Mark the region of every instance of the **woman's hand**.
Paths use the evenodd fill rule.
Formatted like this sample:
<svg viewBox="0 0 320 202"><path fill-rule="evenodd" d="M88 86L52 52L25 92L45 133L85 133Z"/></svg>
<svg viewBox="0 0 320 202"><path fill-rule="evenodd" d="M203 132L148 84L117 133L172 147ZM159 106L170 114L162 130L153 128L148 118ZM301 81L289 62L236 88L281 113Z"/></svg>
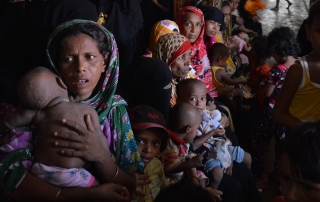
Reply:
<svg viewBox="0 0 320 202"><path fill-rule="evenodd" d="M75 149L73 150L61 150L61 153L67 156L72 157L79 157L87 161L96 162L100 162L104 160L106 156L111 156L111 152L103 144L103 142L106 143L106 141L103 136L101 131L95 131L90 115L85 115L85 122L87 129L78 124L72 121L63 119L63 124L74 132L67 133L65 132L56 132L53 134L57 137L64 139L65 140L60 140L55 142L56 147Z"/></svg>
<svg viewBox="0 0 320 202"><path fill-rule="evenodd" d="M151 177L147 174L142 174L136 173L135 176L136 174L136 179L137 185L146 185L151 183L151 180L148 178ZM136 190L136 194L143 196L145 196L145 193L137 188Z"/></svg>
<svg viewBox="0 0 320 202"><path fill-rule="evenodd" d="M128 202L130 198L130 196L128 190L124 187L123 186L111 183L105 183L107 184L102 184L98 186L89 188L94 192L95 197L94 198L99 201L111 201L124 202Z"/></svg>
<svg viewBox="0 0 320 202"><path fill-rule="evenodd" d="M223 195L223 192L222 192L218 190L213 189L210 187L207 187L203 188L207 191L208 191L211 196L213 200L213 201L217 202L215 201L222 201L221 195Z"/></svg>

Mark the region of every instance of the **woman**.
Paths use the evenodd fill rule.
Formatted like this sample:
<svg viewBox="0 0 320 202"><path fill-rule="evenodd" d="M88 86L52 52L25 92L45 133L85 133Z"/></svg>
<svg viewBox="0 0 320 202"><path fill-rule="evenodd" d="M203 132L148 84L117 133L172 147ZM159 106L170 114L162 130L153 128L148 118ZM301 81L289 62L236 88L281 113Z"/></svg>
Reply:
<svg viewBox="0 0 320 202"><path fill-rule="evenodd" d="M205 84L207 92L211 97L217 97L218 95L214 86L212 82L212 76L209 59L208 60L206 47L203 40L204 36L204 19L203 14L201 10L195 7L188 6L181 10L178 16L177 21L181 34L185 36L189 40L192 45L191 59L192 71L195 73L190 77L197 78Z"/></svg>
<svg viewBox="0 0 320 202"><path fill-rule="evenodd" d="M10 197L14 200L62 201L99 200L113 200L128 201L128 189L131 193L135 188L135 179L128 174L142 168L143 164L140 159L125 108L125 101L119 96L114 94L117 84L119 67L118 58L118 53L113 35L103 27L91 21L81 20L72 20L56 28L50 37L47 48L47 53L50 63L55 71L62 77L68 88L71 101L88 104L95 108L99 116L102 131L107 139L101 141L96 134L101 131L93 131L90 117L84 117L88 128L83 128L68 120L64 123L78 134L62 134L57 131L57 136L65 140L60 140L54 143L58 147L75 149L76 151L63 150L63 154L69 156L76 156L91 162L98 173L98 179L102 185L96 187L88 188L61 188L50 185L27 172L27 168L32 164L29 149L22 148L12 152L1 162L0 171L1 179L8 179L3 181L4 187L1 191L1 198ZM110 184L110 182L116 183L122 186ZM113 154L115 158L115 164L112 158ZM13 170L11 164L16 165ZM103 147L108 145L110 149Z"/></svg>
<svg viewBox="0 0 320 202"><path fill-rule="evenodd" d="M174 32L179 33L179 29L177 24L175 22L168 20L164 20L157 22L153 27L150 35L149 46L146 51L146 53L142 56L147 57L152 57L152 54L155 44L162 35L172 33Z"/></svg>

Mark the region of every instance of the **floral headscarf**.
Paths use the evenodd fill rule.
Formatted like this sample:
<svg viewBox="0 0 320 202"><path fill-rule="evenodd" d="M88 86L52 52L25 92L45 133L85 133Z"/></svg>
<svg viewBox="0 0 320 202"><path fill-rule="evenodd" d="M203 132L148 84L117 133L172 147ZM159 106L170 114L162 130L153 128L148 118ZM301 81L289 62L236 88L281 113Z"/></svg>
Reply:
<svg viewBox="0 0 320 202"><path fill-rule="evenodd" d="M180 30L183 30L183 22L184 14L185 16L188 12L192 12L199 16L201 20L201 31L199 36L197 40L192 44L191 63L193 71L196 74L191 76L190 77L196 78L202 81L206 87L207 94L208 92L211 97L216 97L218 96L215 88L212 82L212 74L205 44L204 43L204 17L202 11L196 7L188 6L181 10L178 16L177 21Z"/></svg>
<svg viewBox="0 0 320 202"><path fill-rule="evenodd" d="M146 53L142 56L147 57L152 57L152 53L155 45L161 36L167 34L172 33L174 32L179 33L179 29L178 25L174 22L169 20L164 20L157 22L153 27L151 33L149 43L150 43L148 49L147 47Z"/></svg>
<svg viewBox="0 0 320 202"><path fill-rule="evenodd" d="M161 59L163 61L169 66L180 56L190 49L192 49L192 46L189 41L186 37L180 34L176 33L170 33L172 34L168 34L161 36L155 46L154 51L153 57ZM173 79L172 80L172 92L171 96L170 105L172 108L176 103L176 87L177 81Z"/></svg>
<svg viewBox="0 0 320 202"><path fill-rule="evenodd" d="M87 100L81 101L79 102L92 106L97 112L102 130L106 137L111 151L116 155L116 164L123 170L128 173L143 168L143 166L133 134L126 110L126 103L119 95L115 95L115 91L118 83L119 70L118 49L113 35L107 30L96 22L85 20L76 20L72 20L58 26L53 32L49 38L46 51L51 65L54 69L56 73L60 75L59 69L57 67L52 58L52 50L56 44L54 40L61 32L63 30L72 26L76 26L81 24L85 24L97 26L105 35L107 39L109 57L109 62L106 71L100 76L105 78L102 83L97 83L97 93L92 97Z"/></svg>

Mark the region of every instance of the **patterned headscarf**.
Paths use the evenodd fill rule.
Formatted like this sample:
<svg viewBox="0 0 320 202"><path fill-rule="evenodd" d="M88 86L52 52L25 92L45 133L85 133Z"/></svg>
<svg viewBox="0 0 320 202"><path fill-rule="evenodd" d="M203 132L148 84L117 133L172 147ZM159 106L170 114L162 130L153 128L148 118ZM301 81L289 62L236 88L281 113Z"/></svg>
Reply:
<svg viewBox="0 0 320 202"><path fill-rule="evenodd" d="M185 15L189 12L192 12L199 16L201 20L201 31L199 36L197 40L192 44L191 63L193 70L194 71L196 75L191 76L198 79L202 81L206 87L207 94L208 93L209 93L211 97L216 97L218 96L215 88L212 82L212 74L205 44L204 43L204 17L202 11L196 7L188 6L181 10L178 16L177 21L180 30L183 30L183 19Z"/></svg>
<svg viewBox="0 0 320 202"><path fill-rule="evenodd" d="M149 46L146 51L146 53L142 56L147 57L152 57L152 53L155 45L161 36L167 34L172 33L174 32L179 33L179 29L178 25L174 22L169 20L164 20L157 22L153 27L151 33L149 41Z"/></svg>
<svg viewBox="0 0 320 202"><path fill-rule="evenodd" d="M92 106L98 113L100 124L102 126L102 130L106 137L111 151L116 155L116 163L120 168L126 172L133 172L137 169L142 170L143 166L133 134L126 110L126 103L119 95L115 95L115 91L118 83L119 70L118 49L113 35L107 30L96 22L85 20L80 20L72 20L62 24L55 29L49 38L46 52L50 63L58 75L61 75L59 70L52 58L52 50L56 46L56 42L54 39L59 36L62 31L72 26L77 26L81 24L85 24L97 26L105 35L107 40L106 42L109 55L109 61L105 72L100 76L103 78L103 82L97 84L97 93L87 100L81 101L79 102Z"/></svg>
<svg viewBox="0 0 320 202"><path fill-rule="evenodd" d="M176 33L170 33L172 34L168 34L161 36L157 43L155 44L154 51L154 58L159 58L170 66L176 59L177 58L184 53L192 48L192 46L188 39L184 36L180 34Z"/></svg>

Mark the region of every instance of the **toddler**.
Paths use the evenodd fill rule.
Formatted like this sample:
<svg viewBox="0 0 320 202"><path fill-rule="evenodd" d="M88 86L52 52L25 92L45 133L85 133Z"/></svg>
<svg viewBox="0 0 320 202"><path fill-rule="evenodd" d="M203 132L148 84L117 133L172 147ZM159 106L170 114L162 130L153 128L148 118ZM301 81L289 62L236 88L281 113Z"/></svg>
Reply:
<svg viewBox="0 0 320 202"><path fill-rule="evenodd" d="M232 166L232 162L230 159L230 166L224 162L228 160L221 160L216 157L221 155L216 151L216 145L220 141L225 141L227 145L232 143L225 136L223 127L221 125L217 124L215 120L208 116L206 112L206 90L204 85L201 81L194 79L187 79L180 82L177 87L177 93L179 101L187 102L193 105L198 108L202 116L202 120L200 126L197 131L197 138L193 141L193 145L194 149L197 149L203 145L209 149L209 157L205 163L204 166L205 173L209 175L210 181L211 179L210 185L213 189L217 189L222 178L224 169L227 169L226 172L231 174ZM228 146L228 151L223 152L229 152L232 159L240 163L243 162L250 168L251 164L251 157L249 153L245 152L242 148L238 147ZM223 140L214 141L211 136L219 136L223 138Z"/></svg>
<svg viewBox="0 0 320 202"><path fill-rule="evenodd" d="M160 191L167 186L163 169L163 166L161 162L156 156L163 150L166 145L165 143L169 136L164 118L162 114L153 108L146 105L143 105L136 107L129 112L129 116L131 124L137 144L141 158L144 163L145 167L143 171L144 174L148 174L151 181L151 183L146 185L138 185L137 189L144 192L145 196L137 195L136 201L153 202Z"/></svg>
<svg viewBox="0 0 320 202"><path fill-rule="evenodd" d="M233 85L242 84L246 84L248 80L244 79L231 79L229 75L226 72L226 62L230 54L229 53L229 49L224 44L220 43L215 43L211 48L208 55L210 60L211 69L213 74L212 81L215 87L218 88L221 86L225 88L234 88ZM231 99L233 99L233 97L240 97L240 100L242 100L243 94L241 89L237 88L235 88L230 98Z"/></svg>
<svg viewBox="0 0 320 202"><path fill-rule="evenodd" d="M93 122L96 131L101 131L98 117L96 111L89 105L69 102L67 88L59 77L49 70L43 67L38 67L27 73L21 80L18 86L18 95L23 107L15 113L1 120L0 125L0 134L5 134L14 129L20 127L30 124L34 125L37 129L37 146L34 152L34 163L30 169L31 173L52 184L61 187L72 187L77 186L84 187L88 187L99 184L91 174L81 167L86 163L81 158L73 157L68 157L61 155L61 148L54 147L55 143L58 139L53 136L56 130L66 133L71 132L63 125L63 121L60 122L56 120L63 120L67 119L75 122L84 127L86 127L83 117L88 113Z"/></svg>

